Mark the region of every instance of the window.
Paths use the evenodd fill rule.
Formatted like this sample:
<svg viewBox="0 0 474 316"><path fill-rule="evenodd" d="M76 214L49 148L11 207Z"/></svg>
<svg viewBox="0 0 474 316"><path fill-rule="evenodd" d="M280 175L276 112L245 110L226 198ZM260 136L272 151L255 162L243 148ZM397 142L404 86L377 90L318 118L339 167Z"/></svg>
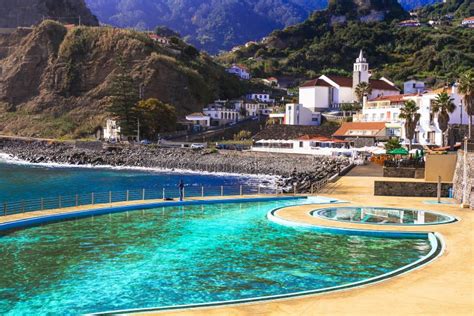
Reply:
<svg viewBox="0 0 474 316"><path fill-rule="evenodd" d="M313 117L312 120L313 122L317 122L320 120L316 117Z"/></svg>
<svg viewBox="0 0 474 316"><path fill-rule="evenodd" d="M303 147L303 143L301 140L299 143L299 147L302 148Z"/></svg>

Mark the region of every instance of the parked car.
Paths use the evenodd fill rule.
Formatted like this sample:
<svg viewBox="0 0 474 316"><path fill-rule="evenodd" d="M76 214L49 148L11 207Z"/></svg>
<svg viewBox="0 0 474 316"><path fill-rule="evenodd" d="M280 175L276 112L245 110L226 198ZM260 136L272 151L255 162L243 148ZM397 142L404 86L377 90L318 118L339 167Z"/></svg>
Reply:
<svg viewBox="0 0 474 316"><path fill-rule="evenodd" d="M191 145L191 149L203 149L205 148L204 144L200 144L196 143Z"/></svg>
<svg viewBox="0 0 474 316"><path fill-rule="evenodd" d="M150 141L145 139L145 140L140 141L140 144L145 145L149 145L153 143Z"/></svg>

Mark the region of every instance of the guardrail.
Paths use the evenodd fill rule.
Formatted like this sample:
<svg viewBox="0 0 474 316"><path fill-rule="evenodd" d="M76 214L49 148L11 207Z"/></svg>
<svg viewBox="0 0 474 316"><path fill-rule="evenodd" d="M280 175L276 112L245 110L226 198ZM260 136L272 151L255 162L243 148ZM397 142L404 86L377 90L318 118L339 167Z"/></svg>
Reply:
<svg viewBox="0 0 474 316"><path fill-rule="evenodd" d="M84 194L66 195L61 195L56 197L42 198L9 202L3 202L0 206L0 216L5 216L23 213L48 210L70 208L100 204L108 204L133 201L160 200L175 200L180 198L180 192L178 187L164 187L155 189L138 189L122 191L96 192L92 192ZM270 195L279 195L283 194L282 189L273 187L240 185L235 186L185 186L184 191L184 198L250 195L257 195L261 194Z"/></svg>

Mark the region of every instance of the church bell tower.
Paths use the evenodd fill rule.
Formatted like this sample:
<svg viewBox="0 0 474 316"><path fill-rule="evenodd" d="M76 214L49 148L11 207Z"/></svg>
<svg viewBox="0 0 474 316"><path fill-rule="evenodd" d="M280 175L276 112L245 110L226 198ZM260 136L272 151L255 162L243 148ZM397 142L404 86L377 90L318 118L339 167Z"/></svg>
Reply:
<svg viewBox="0 0 474 316"><path fill-rule="evenodd" d="M354 64L353 79L353 89L355 89L358 84L362 82L369 82L369 65L363 55L363 51L361 49L359 56Z"/></svg>

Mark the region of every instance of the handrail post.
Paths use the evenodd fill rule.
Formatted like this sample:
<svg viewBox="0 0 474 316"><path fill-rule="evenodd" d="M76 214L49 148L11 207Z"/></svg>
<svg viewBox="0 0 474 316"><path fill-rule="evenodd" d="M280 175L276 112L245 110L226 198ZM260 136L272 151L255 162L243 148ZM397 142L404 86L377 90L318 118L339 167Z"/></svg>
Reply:
<svg viewBox="0 0 474 316"><path fill-rule="evenodd" d="M7 214L7 204L5 201L3 204L3 211L5 217Z"/></svg>
<svg viewBox="0 0 474 316"><path fill-rule="evenodd" d="M166 196L165 192L165 188L163 188L163 200L165 200Z"/></svg>
<svg viewBox="0 0 474 316"><path fill-rule="evenodd" d="M204 197L204 186L202 186L201 189L201 196Z"/></svg>
<svg viewBox="0 0 474 316"><path fill-rule="evenodd" d="M129 199L129 190L127 190L126 193L126 200L128 203Z"/></svg>
<svg viewBox="0 0 474 316"><path fill-rule="evenodd" d="M185 189L183 186L182 192L183 196L183 201L185 198Z"/></svg>
<svg viewBox="0 0 474 316"><path fill-rule="evenodd" d="M279 196L277 195L279 195L278 191L278 187L276 187L275 190L275 195Z"/></svg>
<svg viewBox="0 0 474 316"><path fill-rule="evenodd" d="M314 183L312 183L311 186L311 195L315 194L314 193Z"/></svg>
<svg viewBox="0 0 474 316"><path fill-rule="evenodd" d="M112 193L113 192L109 191L109 204L113 203L112 202Z"/></svg>
<svg viewBox="0 0 474 316"><path fill-rule="evenodd" d="M75 196L75 202L77 208L79 205L79 198L77 193Z"/></svg>
<svg viewBox="0 0 474 316"><path fill-rule="evenodd" d="M224 194L224 188L225 187L221 186L221 196L225 195Z"/></svg>
<svg viewBox="0 0 474 316"><path fill-rule="evenodd" d="M23 200L22 199L21 205L22 213L26 212L25 211L25 205Z"/></svg>
<svg viewBox="0 0 474 316"><path fill-rule="evenodd" d="M144 188L142 191L142 200L145 200L145 194L146 192Z"/></svg>
<svg viewBox="0 0 474 316"><path fill-rule="evenodd" d="M294 183L294 195L298 194L297 193L296 183L295 185Z"/></svg>
<svg viewBox="0 0 474 316"><path fill-rule="evenodd" d="M261 193L261 187L262 186L258 185L258 195L262 194Z"/></svg>
<svg viewBox="0 0 474 316"><path fill-rule="evenodd" d="M59 208L62 208L62 204L61 197L60 195L58 198L58 204Z"/></svg>
<svg viewBox="0 0 474 316"><path fill-rule="evenodd" d="M240 185L240 196L244 195L243 194L243 187L244 186Z"/></svg>
<svg viewBox="0 0 474 316"><path fill-rule="evenodd" d="M94 194L92 191L91 196L91 203L93 206L95 201L94 200Z"/></svg>
<svg viewBox="0 0 474 316"><path fill-rule="evenodd" d="M41 211L45 210L44 209L44 198L41 198Z"/></svg>

